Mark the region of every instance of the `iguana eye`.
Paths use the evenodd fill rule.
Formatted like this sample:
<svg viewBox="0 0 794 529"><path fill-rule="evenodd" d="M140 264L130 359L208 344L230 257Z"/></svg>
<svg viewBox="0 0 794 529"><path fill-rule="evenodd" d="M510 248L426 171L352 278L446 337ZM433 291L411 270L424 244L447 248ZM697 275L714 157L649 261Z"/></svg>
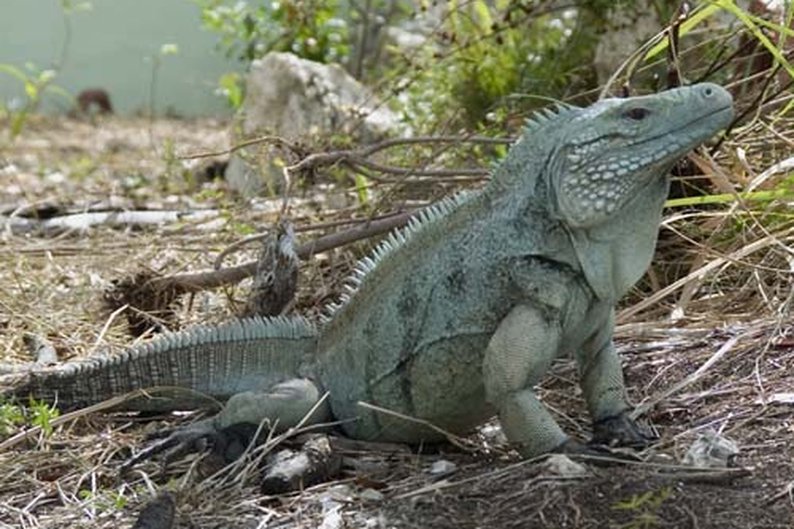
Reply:
<svg viewBox="0 0 794 529"><path fill-rule="evenodd" d="M647 108L641 107L635 107L631 108L624 113L624 116L630 119L634 120L639 121L643 119L648 116L651 112Z"/></svg>

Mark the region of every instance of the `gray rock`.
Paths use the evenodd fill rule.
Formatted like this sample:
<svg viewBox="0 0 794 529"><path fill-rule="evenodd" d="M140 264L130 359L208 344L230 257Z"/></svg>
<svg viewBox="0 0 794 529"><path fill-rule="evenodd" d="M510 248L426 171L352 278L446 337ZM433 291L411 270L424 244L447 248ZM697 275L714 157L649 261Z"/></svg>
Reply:
<svg viewBox="0 0 794 529"><path fill-rule="evenodd" d="M543 467L546 472L558 476L566 478L577 478L587 476L589 473L586 467L572 460L564 454L551 454L543 463Z"/></svg>
<svg viewBox="0 0 794 529"><path fill-rule="evenodd" d="M452 462L447 460L441 459L433 462L429 469L429 474L436 476L446 476L453 473L457 470L457 466Z"/></svg>
<svg viewBox="0 0 794 529"><path fill-rule="evenodd" d="M601 35L598 42L593 63L599 83L603 85L631 56L651 38L666 27L670 21L661 17L651 0L639 0L634 4L625 8L615 9L610 13L608 21L608 30ZM708 31L737 24L734 17L723 11L715 14L700 24L697 31L684 36L681 46L685 48L690 47L696 42L700 42L714 34ZM747 0L738 0L737 4L746 11L751 3ZM660 64L658 73L663 74L665 66ZM657 58L664 59L665 53Z"/></svg>
<svg viewBox="0 0 794 529"><path fill-rule="evenodd" d="M364 488L359 494L359 498L367 501L378 502L383 501L385 495L379 491L369 488Z"/></svg>
<svg viewBox="0 0 794 529"><path fill-rule="evenodd" d="M273 52L252 63L246 84L247 94L243 105L238 115L232 136L234 145L249 138L267 135L275 135L292 142L336 134L351 134L358 143L377 141L398 127L398 117L375 98L373 94L338 65L326 65L302 59L292 54ZM257 144L238 151L232 156L225 176L231 187L246 195L256 194L266 188L273 193L283 185L283 167L297 161L291 152L270 144Z"/></svg>
<svg viewBox="0 0 794 529"><path fill-rule="evenodd" d="M683 464L685 465L703 468L727 468L735 466L735 459L739 451L739 447L734 441L715 432L710 431L702 434L698 438L691 446L683 458Z"/></svg>

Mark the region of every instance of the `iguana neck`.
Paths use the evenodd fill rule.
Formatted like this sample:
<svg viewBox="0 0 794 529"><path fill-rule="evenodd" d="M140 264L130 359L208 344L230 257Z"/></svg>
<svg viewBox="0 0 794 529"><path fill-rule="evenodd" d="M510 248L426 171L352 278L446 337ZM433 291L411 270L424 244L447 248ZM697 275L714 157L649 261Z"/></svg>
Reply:
<svg viewBox="0 0 794 529"><path fill-rule="evenodd" d="M663 205L669 191L669 177L666 169L656 180L650 183L609 222L585 229L567 229L568 233L574 249L581 272L596 296L601 300L614 302L621 297L640 279L651 262L655 248Z"/></svg>
<svg viewBox="0 0 794 529"><path fill-rule="evenodd" d="M552 161L560 145L555 141L549 141L551 132L561 123L569 119L580 109L572 107L562 108L557 114L544 116L539 120L529 122L520 138L511 148L506 158L494 168L493 175L488 185L484 188L483 193L489 197L491 201L516 212L531 210L537 210L551 215L550 201L551 197L550 183L550 176L557 168L553 166Z"/></svg>
<svg viewBox="0 0 794 529"><path fill-rule="evenodd" d="M659 176L645 187L608 222L592 227L578 229L569 227L560 220L555 220L552 205L556 200L549 176L562 169L553 166L554 149L542 149L542 144L526 141L514 147L510 154L498 168L492 180L483 192L490 202L490 208L503 210L502 216L530 219L541 219L550 224L545 230L557 228L568 235L571 251L567 251L558 244L539 245L546 257L565 264L581 273L597 298L614 302L628 291L631 286L639 280L651 261L655 248L662 209L669 187L668 168L660 170ZM533 189L530 193L525 192L526 187ZM519 172L522 178L514 178Z"/></svg>

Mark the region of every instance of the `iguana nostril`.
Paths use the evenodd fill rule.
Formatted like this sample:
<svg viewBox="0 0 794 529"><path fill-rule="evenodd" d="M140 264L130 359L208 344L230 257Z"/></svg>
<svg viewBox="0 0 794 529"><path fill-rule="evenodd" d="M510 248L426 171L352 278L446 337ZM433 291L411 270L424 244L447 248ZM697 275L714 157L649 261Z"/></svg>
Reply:
<svg viewBox="0 0 794 529"><path fill-rule="evenodd" d="M714 95L714 91L712 87L708 86L707 86L703 88L703 95L708 98L712 97Z"/></svg>

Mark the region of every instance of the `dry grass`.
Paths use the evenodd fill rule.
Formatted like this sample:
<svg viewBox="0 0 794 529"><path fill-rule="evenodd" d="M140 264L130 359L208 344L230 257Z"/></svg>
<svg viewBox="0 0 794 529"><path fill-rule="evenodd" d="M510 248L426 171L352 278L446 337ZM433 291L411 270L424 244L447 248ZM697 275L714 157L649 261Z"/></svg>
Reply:
<svg viewBox="0 0 794 529"><path fill-rule="evenodd" d="M336 514L345 527L629 527L769 528L794 526L794 406L782 397L794 391L794 338L790 319L792 223L784 201L670 210L660 258L644 286L622 308L616 340L626 360L627 378L635 402L652 404L645 417L662 436L653 451L678 461L698 434L710 428L736 440L742 449L739 464L750 469L749 477L708 484L667 475L654 465L591 470L587 478L560 478L533 462L522 462L486 430L467 439L478 449L472 454L449 446L419 454L391 448L346 449L346 472L338 481L280 497L266 497L258 490L256 465L206 478L205 464L189 457L161 473L156 463L145 464L120 481L117 468L148 431L166 425L123 414L87 414L58 426L52 435L29 439L0 453L0 527L112 527L129 524L157 489L176 492L178 527L319 527L333 527ZM78 210L96 202L119 208L212 209L220 213L207 219L139 229L98 228L47 238L0 233L0 361L10 364L30 361L21 337L29 331L51 340L62 360L122 347L131 341L119 315L109 315L100 301L111 281L144 270L166 273L209 268L216 254L251 230L263 228L274 220L280 204L263 200L251 204L231 196L217 183L195 184L163 146L167 138L179 153L219 149L225 142L224 123L158 121L150 132L148 122L111 119L94 126L72 120L36 119L15 144L0 151L0 204L6 211L49 203ZM758 175L790 155L792 123L759 121L733 135L712 158L702 157L698 164L712 190L738 183L745 189ZM352 264L357 251L348 248L323 255L302 267L301 288L295 310L314 315ZM568 431L587 438L587 423L571 363L560 362L541 391ZM195 295L176 312L180 325L226 319L244 297L244 286ZM331 206L325 194L307 194L292 213L300 225L349 217L355 205L353 192ZM444 477L430 473L430 465L439 458L454 461L457 470ZM788 169L759 182L759 189L772 189L788 176ZM257 248L252 247L227 259L227 264L253 259Z"/></svg>

